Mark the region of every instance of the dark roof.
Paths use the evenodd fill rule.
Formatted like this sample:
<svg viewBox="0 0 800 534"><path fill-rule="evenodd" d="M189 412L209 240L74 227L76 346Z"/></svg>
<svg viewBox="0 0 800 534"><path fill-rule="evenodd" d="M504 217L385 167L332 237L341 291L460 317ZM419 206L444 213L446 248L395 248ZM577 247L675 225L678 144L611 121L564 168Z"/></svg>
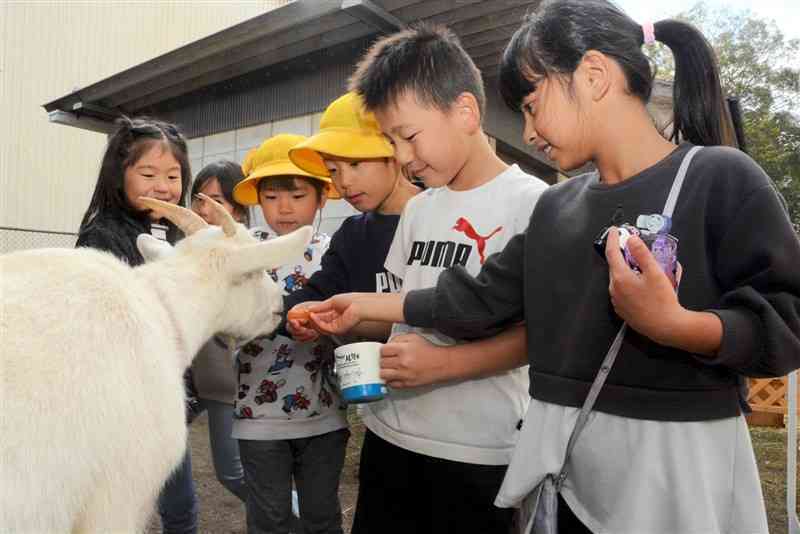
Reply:
<svg viewBox="0 0 800 534"><path fill-rule="evenodd" d="M356 60L377 35L392 32L406 25L420 21L444 24L454 31L483 74L487 87L487 113L484 129L538 170L540 176L555 177L553 164L541 153L526 148L522 142L522 121L505 107L497 96L496 73L502 51L526 13L536 8L542 0L297 0L123 71L45 104L51 121L106 133L114 130L113 120L120 115L149 114L177 123L189 138L321 110L341 92Z"/></svg>
<svg viewBox="0 0 800 534"><path fill-rule="evenodd" d="M119 112L132 114L205 87L239 77L253 71L268 71L270 67L340 44L383 32L393 31L397 26L422 20L446 24L459 35L463 44L487 78L493 76L502 50L524 15L538 5L539 0L297 0L133 67L43 105L48 112L73 112L96 121L109 121Z"/></svg>

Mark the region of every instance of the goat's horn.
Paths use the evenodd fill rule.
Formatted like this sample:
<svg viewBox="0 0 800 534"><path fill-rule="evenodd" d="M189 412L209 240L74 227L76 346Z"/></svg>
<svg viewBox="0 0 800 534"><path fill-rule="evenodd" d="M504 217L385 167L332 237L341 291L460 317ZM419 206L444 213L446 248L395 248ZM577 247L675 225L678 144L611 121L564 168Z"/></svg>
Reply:
<svg viewBox="0 0 800 534"><path fill-rule="evenodd" d="M206 222L198 215L190 210L174 204L147 197L138 197L143 204L160 213L174 224L187 236L191 235L196 232L208 226Z"/></svg>
<svg viewBox="0 0 800 534"><path fill-rule="evenodd" d="M215 223L216 221L222 228L225 235L231 237L235 235L237 230L236 222L231 215L222 204L202 193L198 193L197 196L210 204L213 210Z"/></svg>

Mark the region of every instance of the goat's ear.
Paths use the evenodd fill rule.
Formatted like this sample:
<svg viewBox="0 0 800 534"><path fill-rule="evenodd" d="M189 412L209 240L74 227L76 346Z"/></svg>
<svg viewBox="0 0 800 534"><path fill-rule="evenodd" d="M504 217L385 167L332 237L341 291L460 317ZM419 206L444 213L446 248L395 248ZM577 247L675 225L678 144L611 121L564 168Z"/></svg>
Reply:
<svg viewBox="0 0 800 534"><path fill-rule="evenodd" d="M231 269L234 276L238 276L279 267L290 261L300 258L308 245L313 234L313 227L307 226L286 235L267 241L245 247L234 252L231 259Z"/></svg>
<svg viewBox="0 0 800 534"><path fill-rule="evenodd" d="M160 240L149 234L140 234L137 238L136 243L138 249L144 258L146 262L156 261L157 260L170 255L173 251L172 246L168 243Z"/></svg>

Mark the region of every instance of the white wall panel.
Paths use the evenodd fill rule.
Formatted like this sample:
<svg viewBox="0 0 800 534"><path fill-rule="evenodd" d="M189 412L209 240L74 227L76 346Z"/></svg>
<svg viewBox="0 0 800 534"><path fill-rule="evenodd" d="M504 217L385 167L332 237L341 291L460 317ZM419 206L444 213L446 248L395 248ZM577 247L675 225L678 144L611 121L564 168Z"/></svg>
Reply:
<svg viewBox="0 0 800 534"><path fill-rule="evenodd" d="M236 131L236 148L240 151L246 151L261 144L261 143L272 135L272 123L265 123L267 124L262 124L240 129Z"/></svg>
<svg viewBox="0 0 800 534"><path fill-rule="evenodd" d="M75 232L91 197L106 139L102 134L49 123L42 104L184 45L285 4L286 0L216 1L170 1L148 2L126 1L31 1L0 0L0 112L4 124L0 135L0 226ZM203 159L193 146L190 156L193 160ZM235 158L235 147L230 147L231 155Z"/></svg>
<svg viewBox="0 0 800 534"><path fill-rule="evenodd" d="M235 131L230 131L211 135L204 138L204 149L203 151L204 157L217 155L234 152L236 148L236 135Z"/></svg>

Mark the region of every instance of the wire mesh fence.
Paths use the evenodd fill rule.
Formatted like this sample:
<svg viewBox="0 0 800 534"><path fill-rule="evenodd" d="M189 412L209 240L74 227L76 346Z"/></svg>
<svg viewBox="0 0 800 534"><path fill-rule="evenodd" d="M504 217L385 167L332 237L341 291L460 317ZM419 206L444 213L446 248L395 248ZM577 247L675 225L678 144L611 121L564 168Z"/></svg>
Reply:
<svg viewBox="0 0 800 534"><path fill-rule="evenodd" d="M77 239L77 234L64 232L58 232L7 227L0 227L0 254L3 254L15 251L42 248L73 248Z"/></svg>

